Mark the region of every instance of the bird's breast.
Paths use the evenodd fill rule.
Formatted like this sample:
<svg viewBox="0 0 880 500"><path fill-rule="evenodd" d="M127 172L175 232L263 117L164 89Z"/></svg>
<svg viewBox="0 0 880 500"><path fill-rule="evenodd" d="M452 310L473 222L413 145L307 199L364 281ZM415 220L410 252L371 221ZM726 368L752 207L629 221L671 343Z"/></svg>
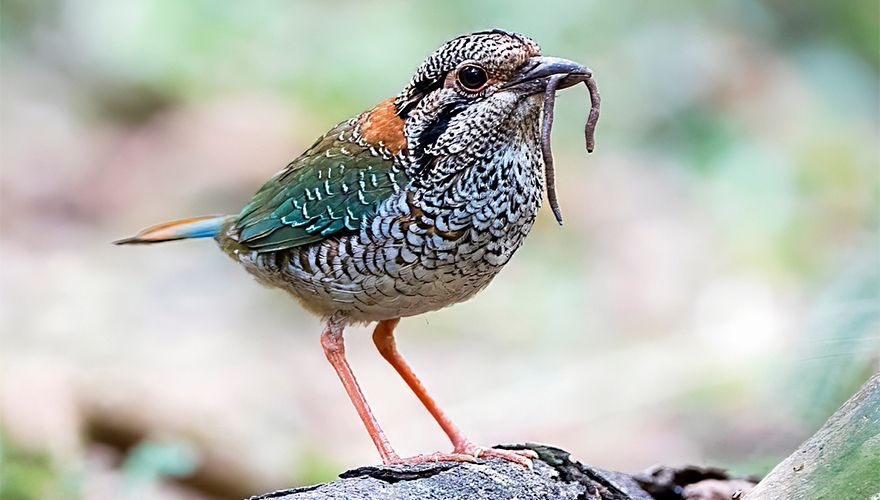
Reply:
<svg viewBox="0 0 880 500"><path fill-rule="evenodd" d="M465 273L469 270L479 274L493 274L510 259L531 228L541 203L543 184L541 159L526 142L518 142L497 150L486 157L483 162L464 171L444 186L409 195L403 208L404 219L409 218L417 222L407 225L404 240L408 246L417 247L428 260L454 265Z"/></svg>

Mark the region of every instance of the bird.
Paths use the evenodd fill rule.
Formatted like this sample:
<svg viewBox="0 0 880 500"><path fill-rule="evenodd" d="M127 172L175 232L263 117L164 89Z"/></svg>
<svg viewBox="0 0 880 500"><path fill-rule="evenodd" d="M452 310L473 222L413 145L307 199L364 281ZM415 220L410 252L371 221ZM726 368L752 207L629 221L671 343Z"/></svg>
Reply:
<svg viewBox="0 0 880 500"><path fill-rule="evenodd" d="M385 465L444 461L471 462L493 457L531 467L536 452L477 446L460 430L434 400L396 347L394 332L401 318L416 316L468 300L486 287L509 261L535 222L547 183L548 197L561 224L553 186L552 158L549 154L549 133L555 90L586 82L593 105L587 125L587 148L592 151L592 134L598 115L598 95L590 68L566 59L544 56L532 37L496 28L458 36L442 44L421 63L402 92L335 126L265 183L238 214L189 218L152 226L116 244L144 244L196 238L213 238L222 250L264 285L285 290L325 323L320 343ZM393 448L367 402L346 358L343 332L348 325L375 323L372 339L381 356L390 363L450 439L452 451L401 457Z"/></svg>

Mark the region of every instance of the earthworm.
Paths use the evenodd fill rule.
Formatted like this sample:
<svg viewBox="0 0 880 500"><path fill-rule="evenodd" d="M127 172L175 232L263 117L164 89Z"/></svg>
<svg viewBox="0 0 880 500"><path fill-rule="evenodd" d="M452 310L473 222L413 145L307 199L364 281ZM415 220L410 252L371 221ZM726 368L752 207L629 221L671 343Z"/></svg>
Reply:
<svg viewBox="0 0 880 500"><path fill-rule="evenodd" d="M547 195L549 204L558 223L562 225L563 221L561 211L559 207L555 187L555 175L551 145L551 132L554 114L555 94L560 83L566 78L575 75L560 74L551 76L545 90L543 116L541 135L542 150L545 166L545 178L547 186ZM595 143L595 129L599 117L600 99L595 80L590 76L583 80L589 92L591 100L591 107L584 130L587 152L592 153Z"/></svg>

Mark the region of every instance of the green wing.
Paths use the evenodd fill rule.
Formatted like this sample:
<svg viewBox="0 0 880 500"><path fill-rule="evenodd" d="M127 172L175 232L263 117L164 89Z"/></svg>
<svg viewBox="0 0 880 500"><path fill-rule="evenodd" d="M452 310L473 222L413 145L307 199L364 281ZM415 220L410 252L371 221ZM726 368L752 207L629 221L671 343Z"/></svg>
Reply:
<svg viewBox="0 0 880 500"><path fill-rule="evenodd" d="M318 140L313 146L262 187L239 215L236 224L239 234L239 243L253 250L264 252L280 250L308 244L333 236L356 233L363 223L371 221L381 203L404 186L407 181L405 174L388 156L379 156L376 151L339 138L341 134L347 135L351 126L344 122Z"/></svg>

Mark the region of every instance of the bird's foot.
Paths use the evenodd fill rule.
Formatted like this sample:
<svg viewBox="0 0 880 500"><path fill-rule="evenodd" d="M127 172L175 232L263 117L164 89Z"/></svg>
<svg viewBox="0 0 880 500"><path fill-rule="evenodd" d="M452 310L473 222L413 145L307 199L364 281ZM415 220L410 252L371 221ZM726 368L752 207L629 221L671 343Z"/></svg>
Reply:
<svg viewBox="0 0 880 500"><path fill-rule="evenodd" d="M516 463L531 469L533 466L532 460L538 458L538 454L534 451L530 449L507 449L489 448L473 445L475 444L467 442L464 444L456 447L455 452L469 455L478 458L498 458Z"/></svg>
<svg viewBox="0 0 880 500"><path fill-rule="evenodd" d="M448 462L477 462L477 458L473 455L465 453L458 453L456 452L450 453L434 452L436 453L424 454L404 458L395 457L385 460L385 465L409 465L425 463Z"/></svg>
<svg viewBox="0 0 880 500"><path fill-rule="evenodd" d="M481 458L498 458L516 463L530 469L533 467L532 460L538 458L538 454L532 450L528 449L511 450L480 447L467 442L451 453L445 453L439 452L403 458L395 457L386 460L386 465L399 465L404 464L408 465L425 463L448 462L476 462Z"/></svg>

